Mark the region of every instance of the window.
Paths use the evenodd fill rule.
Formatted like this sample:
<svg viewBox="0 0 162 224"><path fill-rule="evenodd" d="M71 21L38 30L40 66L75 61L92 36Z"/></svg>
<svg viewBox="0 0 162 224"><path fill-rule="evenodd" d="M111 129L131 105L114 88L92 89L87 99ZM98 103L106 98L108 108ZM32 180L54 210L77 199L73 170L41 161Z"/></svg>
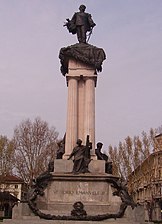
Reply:
<svg viewBox="0 0 162 224"><path fill-rule="evenodd" d="M15 188L16 189L18 189L18 185L16 183Z"/></svg>

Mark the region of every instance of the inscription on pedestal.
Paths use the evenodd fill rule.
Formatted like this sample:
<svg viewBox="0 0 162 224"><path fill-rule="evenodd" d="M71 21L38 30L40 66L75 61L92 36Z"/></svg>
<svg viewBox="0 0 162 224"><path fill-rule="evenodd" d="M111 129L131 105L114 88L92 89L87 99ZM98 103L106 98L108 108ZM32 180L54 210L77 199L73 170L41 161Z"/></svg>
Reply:
<svg viewBox="0 0 162 224"><path fill-rule="evenodd" d="M47 194L48 201L49 203L56 202L62 202L60 201L69 202L80 201L89 203L94 202L92 203L103 204L107 204L109 201L109 187L107 183L97 182L80 182L66 181L63 183L55 180L49 188Z"/></svg>

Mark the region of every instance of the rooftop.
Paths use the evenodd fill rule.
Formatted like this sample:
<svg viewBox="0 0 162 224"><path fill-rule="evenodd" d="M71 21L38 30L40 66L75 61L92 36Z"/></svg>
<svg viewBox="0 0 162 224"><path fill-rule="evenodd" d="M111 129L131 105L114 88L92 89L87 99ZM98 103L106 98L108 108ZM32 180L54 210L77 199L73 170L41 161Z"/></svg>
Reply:
<svg viewBox="0 0 162 224"><path fill-rule="evenodd" d="M23 183L24 182L23 179L20 178L20 177L13 175L5 175L7 176L0 175L0 181L3 182L10 182L19 183Z"/></svg>

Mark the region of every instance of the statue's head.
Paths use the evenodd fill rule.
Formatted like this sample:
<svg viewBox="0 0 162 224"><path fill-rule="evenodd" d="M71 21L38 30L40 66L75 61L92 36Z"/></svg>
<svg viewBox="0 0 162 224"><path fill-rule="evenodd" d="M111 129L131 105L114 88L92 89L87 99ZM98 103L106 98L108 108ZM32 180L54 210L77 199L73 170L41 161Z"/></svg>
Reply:
<svg viewBox="0 0 162 224"><path fill-rule="evenodd" d="M97 148L102 148L103 144L100 142L97 143Z"/></svg>
<svg viewBox="0 0 162 224"><path fill-rule="evenodd" d="M80 139L78 139L77 142L78 145L81 145L82 144L82 140Z"/></svg>
<svg viewBox="0 0 162 224"><path fill-rule="evenodd" d="M79 10L82 12L84 12L86 8L86 6L84 5L80 5Z"/></svg>

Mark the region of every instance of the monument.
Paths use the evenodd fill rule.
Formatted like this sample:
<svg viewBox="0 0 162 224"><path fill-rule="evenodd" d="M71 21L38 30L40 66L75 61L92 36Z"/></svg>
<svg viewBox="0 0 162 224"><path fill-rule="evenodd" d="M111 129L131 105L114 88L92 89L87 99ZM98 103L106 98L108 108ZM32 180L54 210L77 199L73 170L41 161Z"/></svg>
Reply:
<svg viewBox="0 0 162 224"><path fill-rule="evenodd" d="M81 5L78 12L74 14L71 20L67 19L65 25L70 33L77 34L78 43L67 47L60 48L59 58L61 63L61 74L65 77L68 89L66 129L66 133L62 141L58 143L59 147L56 160L49 163L48 170L37 177L32 187L28 193L28 202L20 205L14 209L13 220L5 220L5 223L32 223L36 224L55 223L96 223L104 221L106 223L142 223L137 221L137 217L133 216L132 209L137 209L135 204L127 191L126 185L122 180L117 177L112 175L112 165L107 156L101 152L102 143L98 143L96 149L95 138L95 90L97 83L98 72L102 72L102 64L106 57L104 50L88 43L90 36L95 25L91 15L85 12L86 6ZM126 215L127 207L131 207L131 218Z"/></svg>

